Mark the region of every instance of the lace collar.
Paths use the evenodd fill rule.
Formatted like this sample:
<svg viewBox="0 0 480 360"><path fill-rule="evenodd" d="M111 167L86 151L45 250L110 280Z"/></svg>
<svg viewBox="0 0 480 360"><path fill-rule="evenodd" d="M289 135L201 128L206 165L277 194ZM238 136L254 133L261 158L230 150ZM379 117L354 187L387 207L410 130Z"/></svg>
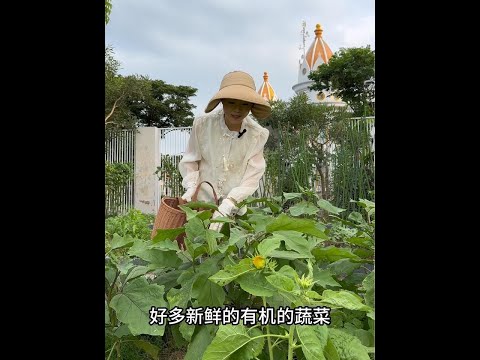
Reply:
<svg viewBox="0 0 480 360"><path fill-rule="evenodd" d="M239 132L237 131L233 131L229 130L225 123L223 109L222 109L218 111L217 116L223 136L232 137L238 137ZM247 114L247 116L242 122L240 132L244 130L247 125L248 120L249 116Z"/></svg>

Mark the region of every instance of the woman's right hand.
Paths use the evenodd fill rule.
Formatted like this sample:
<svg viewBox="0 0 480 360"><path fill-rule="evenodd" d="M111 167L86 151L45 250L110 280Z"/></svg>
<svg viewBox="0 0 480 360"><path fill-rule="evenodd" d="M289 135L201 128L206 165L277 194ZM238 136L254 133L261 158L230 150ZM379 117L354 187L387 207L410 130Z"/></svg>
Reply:
<svg viewBox="0 0 480 360"><path fill-rule="evenodd" d="M188 188L185 193L181 196L182 199L188 202L190 202L194 193L195 193L195 187L190 187L192 188Z"/></svg>

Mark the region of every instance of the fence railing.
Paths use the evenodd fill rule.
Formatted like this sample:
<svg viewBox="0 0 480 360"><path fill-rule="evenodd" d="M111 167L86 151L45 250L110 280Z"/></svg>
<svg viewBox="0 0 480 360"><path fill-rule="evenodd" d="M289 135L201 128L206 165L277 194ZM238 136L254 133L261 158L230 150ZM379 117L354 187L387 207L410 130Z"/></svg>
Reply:
<svg viewBox="0 0 480 360"><path fill-rule="evenodd" d="M109 133L105 140L105 161L111 163L118 163L131 164L134 170L135 148L135 138L136 130L123 130L113 133ZM134 201L134 178L132 177L125 186L120 187L116 189L105 190L105 216L123 214L133 207Z"/></svg>

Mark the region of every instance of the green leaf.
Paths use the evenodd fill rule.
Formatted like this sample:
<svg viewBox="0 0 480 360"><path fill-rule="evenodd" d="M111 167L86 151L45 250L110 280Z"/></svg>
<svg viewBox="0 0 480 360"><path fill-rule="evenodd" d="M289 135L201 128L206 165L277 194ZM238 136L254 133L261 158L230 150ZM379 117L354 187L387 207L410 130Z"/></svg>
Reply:
<svg viewBox="0 0 480 360"><path fill-rule="evenodd" d="M325 360L324 356L323 351L326 345L328 337L328 328L324 326L298 325L297 324L296 329L298 337L301 343L302 349L304 355L307 360Z"/></svg>
<svg viewBox="0 0 480 360"><path fill-rule="evenodd" d="M249 272L257 270L254 267L251 259L243 259L236 265L230 266L226 266L224 270L221 270L215 274L209 277L210 280L219 285L223 286L229 283L238 277Z"/></svg>
<svg viewBox="0 0 480 360"><path fill-rule="evenodd" d="M272 233L276 231L280 231L289 230L300 232L306 234L312 235L318 237L322 239L328 239L328 237L320 230L316 227L316 222L308 219L304 219L292 218L284 214L280 214L275 220L266 227L266 231Z"/></svg>
<svg viewBox="0 0 480 360"><path fill-rule="evenodd" d="M138 339L130 341L132 344L146 352L152 359L158 359L159 355L161 349L157 346L147 341L143 340L136 340Z"/></svg>
<svg viewBox="0 0 480 360"><path fill-rule="evenodd" d="M297 198L302 198L302 193L285 193L284 191L283 196L285 199L285 201Z"/></svg>
<svg viewBox="0 0 480 360"><path fill-rule="evenodd" d="M235 221L227 217L221 216L220 216L210 220L212 223L235 223Z"/></svg>
<svg viewBox="0 0 480 360"><path fill-rule="evenodd" d="M346 239L347 242L355 245L364 247L369 248L370 248L373 246L373 242L371 238L369 237L351 237Z"/></svg>
<svg viewBox="0 0 480 360"><path fill-rule="evenodd" d="M194 210L193 210L189 207L185 206L185 204L183 205L179 205L178 208L185 212L186 216L186 219L188 223L191 219L198 217L197 216L198 212Z"/></svg>
<svg viewBox="0 0 480 360"><path fill-rule="evenodd" d="M359 224L365 224L365 220L363 218L362 214L361 214L358 212L351 212L347 218L347 219L351 220Z"/></svg>
<svg viewBox="0 0 480 360"><path fill-rule="evenodd" d="M375 307L375 270L374 270L368 274L364 279L362 283L362 285L366 291L365 294L365 303L369 306L373 308Z"/></svg>
<svg viewBox="0 0 480 360"><path fill-rule="evenodd" d="M341 285L333 279L332 275L329 270L320 270L317 266L313 266L313 278L316 284L317 284L324 288L327 288L327 286L334 287L341 287Z"/></svg>
<svg viewBox="0 0 480 360"><path fill-rule="evenodd" d="M280 247L282 239L278 236L272 236L262 240L258 245L257 248L259 254L265 257L269 256L271 252L279 247Z"/></svg>
<svg viewBox="0 0 480 360"><path fill-rule="evenodd" d="M357 263L352 262L348 259L343 258L328 265L327 267L334 276L341 277L343 278L353 273L353 271L361 266L362 264L357 262Z"/></svg>
<svg viewBox="0 0 480 360"><path fill-rule="evenodd" d="M133 244L135 240L135 239L130 236L131 235L126 235L123 237L115 233L112 238L111 247L112 249L116 249L129 246Z"/></svg>
<svg viewBox="0 0 480 360"><path fill-rule="evenodd" d="M200 209L198 208L205 209L218 210L218 206L214 204L205 202L199 202L201 201L193 202L193 201L183 205L181 205L191 209Z"/></svg>
<svg viewBox="0 0 480 360"><path fill-rule="evenodd" d="M191 342L191 338L193 334L195 329L195 325L191 324L187 324L187 323L182 321L182 322L179 327L179 330L182 335L182 337L190 343Z"/></svg>
<svg viewBox="0 0 480 360"><path fill-rule="evenodd" d="M333 307L337 307L344 308L352 310L357 310L369 312L372 311L372 308L362 303L362 298L356 294L343 290L338 291L328 290L324 290L322 294L323 299L321 300L322 304Z"/></svg>
<svg viewBox="0 0 480 360"><path fill-rule="evenodd" d="M180 289L175 288L171 288L167 294L167 298L170 309L176 306L180 308L186 308L188 303L191 299L191 296L193 284L196 280L199 274L196 274L192 271L184 271L185 276L189 275L188 276L188 280L182 283Z"/></svg>
<svg viewBox="0 0 480 360"><path fill-rule="evenodd" d="M327 343L324 349L324 355L326 360L341 360L335 347L331 339L329 338L327 341Z"/></svg>
<svg viewBox="0 0 480 360"><path fill-rule="evenodd" d="M135 249L133 245L129 252L130 255L138 257L153 264L155 264L159 267L178 267L182 262L177 256L175 251L166 251L155 249L148 249L144 250L140 249Z"/></svg>
<svg viewBox="0 0 480 360"><path fill-rule="evenodd" d="M311 251L317 261L321 261L325 260L329 262L334 262L338 260L346 258L356 260L361 260L361 258L351 252L351 250L347 248L338 248L334 246L327 247L321 248L316 248Z"/></svg>
<svg viewBox="0 0 480 360"><path fill-rule="evenodd" d="M207 229L206 232L206 238L208 249L208 254L211 255L217 250L218 246L216 238L221 238L224 236L223 235L213 230Z"/></svg>
<svg viewBox="0 0 480 360"><path fill-rule="evenodd" d="M285 275L278 273L274 274L266 277L267 281L274 286L274 287L284 291L289 292L293 291L295 287L295 284L293 280L289 277Z"/></svg>
<svg viewBox="0 0 480 360"><path fill-rule="evenodd" d="M318 211L319 210L315 205L310 202L304 201L302 201L289 208L289 211L292 216L311 215L315 215Z"/></svg>
<svg viewBox="0 0 480 360"><path fill-rule="evenodd" d="M192 297L197 298L198 306L205 307L205 306L216 307L222 307L225 299L225 293L222 287L213 282L208 279L209 275L210 274L202 273L197 278L193 286L192 291Z"/></svg>
<svg viewBox="0 0 480 360"><path fill-rule="evenodd" d="M273 222L274 221L274 217L266 215L258 214L253 214L249 216L248 220L255 230L256 233L263 231L265 231L267 225Z"/></svg>
<svg viewBox="0 0 480 360"><path fill-rule="evenodd" d="M309 256L300 254L294 251L293 251L271 250L269 256L273 258L285 259L292 260L303 258L309 258Z"/></svg>
<svg viewBox="0 0 480 360"><path fill-rule="evenodd" d="M272 235L280 237L280 239L284 241L286 246L287 250L293 250L302 255L302 258L313 258L310 247L312 244L307 241L307 239L295 231L275 231Z"/></svg>
<svg viewBox="0 0 480 360"><path fill-rule="evenodd" d="M126 323L134 336L143 334L163 336L166 324L162 325L155 324L149 325L150 320L149 311L152 306L157 307L162 307L166 308L167 304L163 298L164 292L164 287L154 284L149 284L145 278L141 277L131 282L126 284L122 292L114 296L109 304L116 312L117 317L121 322Z"/></svg>
<svg viewBox="0 0 480 360"><path fill-rule="evenodd" d="M341 330L333 328L329 328L329 339L332 343L336 350L340 359L370 360L367 349L361 342L358 338Z"/></svg>
<svg viewBox="0 0 480 360"><path fill-rule="evenodd" d="M329 212L337 215L344 211L345 211L345 209L339 208L332 205L331 203L324 199L320 199L317 203L317 204L320 208Z"/></svg>
<svg viewBox="0 0 480 360"><path fill-rule="evenodd" d="M116 328L113 335L118 338L123 338L121 337L132 335L129 329L127 324L123 324Z"/></svg>
<svg viewBox="0 0 480 360"><path fill-rule="evenodd" d="M259 347L259 344L248 344L253 338L247 333L247 329L242 325L228 325L221 325L218 330L215 337L203 355L202 360L247 360L255 357ZM263 349L264 338L260 338L255 341L261 341ZM253 333L257 337L258 331Z"/></svg>
<svg viewBox="0 0 480 360"><path fill-rule="evenodd" d="M157 267L154 265L150 264L146 266L137 266L132 269L127 276L125 280L125 282L127 282L138 277L143 275L150 271L154 270Z"/></svg>
<svg viewBox="0 0 480 360"><path fill-rule="evenodd" d="M183 360L197 360L201 359L206 349L211 343L214 337L217 330L217 325L203 325L197 327L198 331L193 335L191 343L188 346L187 352Z"/></svg>
<svg viewBox="0 0 480 360"><path fill-rule="evenodd" d="M175 252L180 251L180 249L176 240L172 241L172 240L167 239L162 241L161 241L151 245L149 245L148 249L156 249L164 251L174 250Z"/></svg>
<svg viewBox="0 0 480 360"><path fill-rule="evenodd" d="M187 237L192 241L198 236L206 237L205 236L206 229L204 227L203 223L199 218L195 217L188 221L185 225L185 229Z"/></svg>
<svg viewBox="0 0 480 360"><path fill-rule="evenodd" d="M123 275L127 274L130 269L134 267L134 264L132 263L132 259L128 258L123 258L122 261L117 264L117 269L121 272L119 273Z"/></svg>
<svg viewBox="0 0 480 360"><path fill-rule="evenodd" d="M273 295L276 290L266 279L264 274L260 272L255 272L253 276L250 272L250 274L246 274L238 277L236 281L242 289L250 294L257 296L262 296L269 297Z"/></svg>
<svg viewBox="0 0 480 360"><path fill-rule="evenodd" d="M157 233L151 241L153 242L151 243L157 243L168 239L173 240L175 240L177 236L185 232L185 227L179 227L181 228L163 229L159 229L158 228Z"/></svg>

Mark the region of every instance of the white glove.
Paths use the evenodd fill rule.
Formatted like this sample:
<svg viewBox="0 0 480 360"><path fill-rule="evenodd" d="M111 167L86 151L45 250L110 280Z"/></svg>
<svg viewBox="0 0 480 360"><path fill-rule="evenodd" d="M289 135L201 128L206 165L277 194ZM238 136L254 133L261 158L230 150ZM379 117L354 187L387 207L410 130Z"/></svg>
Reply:
<svg viewBox="0 0 480 360"><path fill-rule="evenodd" d="M228 217L228 216L236 214L238 210L238 209L231 200L227 199L224 199L218 208L218 211L215 211L212 217L212 219L214 219L221 216ZM213 230L218 231L220 230L224 223L220 222L210 223L209 229Z"/></svg>
<svg viewBox="0 0 480 360"><path fill-rule="evenodd" d="M190 202L192 197L195 192L196 188L195 187L191 187L186 190L186 192L180 197L184 200L188 202Z"/></svg>

